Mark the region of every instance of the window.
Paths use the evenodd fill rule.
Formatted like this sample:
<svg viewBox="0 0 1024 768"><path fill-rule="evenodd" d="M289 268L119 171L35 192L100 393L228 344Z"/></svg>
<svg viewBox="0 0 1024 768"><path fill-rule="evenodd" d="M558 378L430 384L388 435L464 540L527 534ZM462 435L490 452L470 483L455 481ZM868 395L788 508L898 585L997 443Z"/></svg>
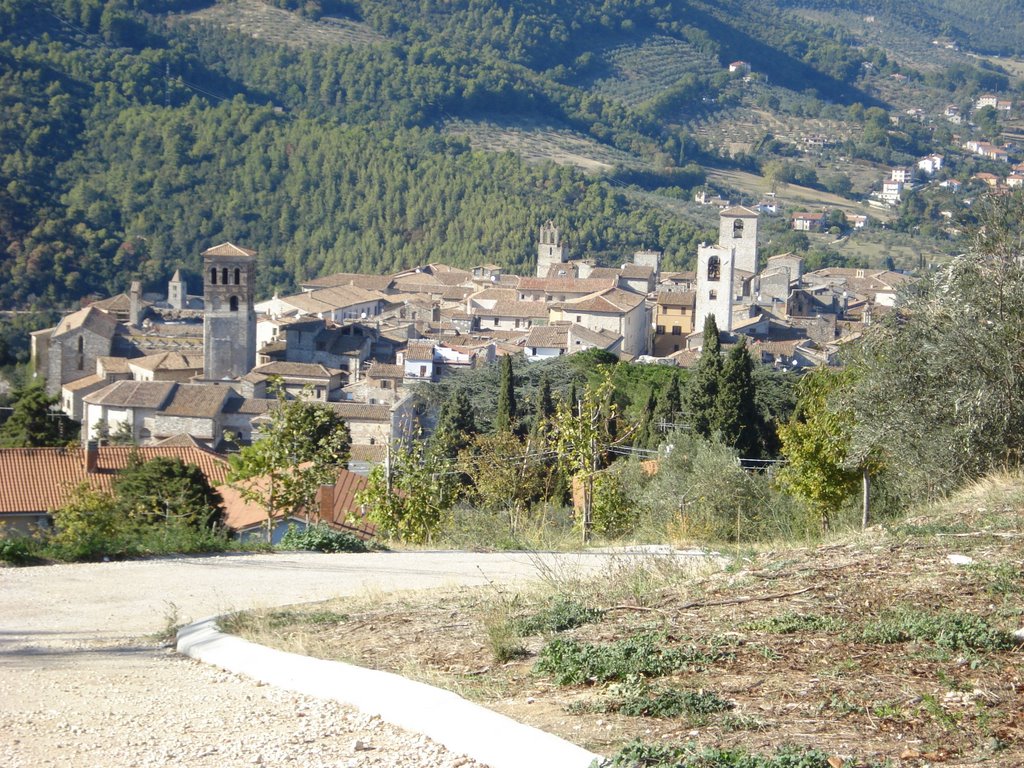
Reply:
<svg viewBox="0 0 1024 768"><path fill-rule="evenodd" d="M229 268L225 267L222 270L222 284L228 284L228 269Z"/></svg>
<svg viewBox="0 0 1024 768"><path fill-rule="evenodd" d="M709 293L709 301L713 301L717 300L717 291L715 290L710 290Z"/></svg>
<svg viewBox="0 0 1024 768"><path fill-rule="evenodd" d="M577 315L576 317L576 321L577 323L581 323L582 322L582 318L581 315Z"/></svg>
<svg viewBox="0 0 1024 768"><path fill-rule="evenodd" d="M713 255L709 258L707 268L707 279L710 281L718 281L720 278L720 271L721 267L719 258Z"/></svg>
<svg viewBox="0 0 1024 768"><path fill-rule="evenodd" d="M424 378L426 377L426 372L427 368L425 365L421 365L420 367L419 365L419 377Z"/></svg>
<svg viewBox="0 0 1024 768"><path fill-rule="evenodd" d="M387 380L382 380L380 383L380 388L383 389L390 389L391 382Z"/></svg>
<svg viewBox="0 0 1024 768"><path fill-rule="evenodd" d="M240 282L240 268L235 267L234 272L234 284L239 286Z"/></svg>
<svg viewBox="0 0 1024 768"><path fill-rule="evenodd" d="M673 352L679 351L680 347L680 345L678 344L674 344L673 347Z"/></svg>
<svg viewBox="0 0 1024 768"><path fill-rule="evenodd" d="M499 324L499 318L495 317L494 319L493 317L493 324L496 328Z"/></svg>
<svg viewBox="0 0 1024 768"><path fill-rule="evenodd" d="M217 285L217 268L215 267L210 270L210 281L213 285Z"/></svg>
<svg viewBox="0 0 1024 768"><path fill-rule="evenodd" d="M657 325L656 328L656 334L661 335L665 334L665 326L663 325Z"/></svg>
<svg viewBox="0 0 1024 768"><path fill-rule="evenodd" d="M741 220L736 220L733 224L733 238L742 238L744 229L744 222Z"/></svg>
<svg viewBox="0 0 1024 768"><path fill-rule="evenodd" d="M672 326L672 335L677 336L681 335L681 326Z"/></svg>
<svg viewBox="0 0 1024 768"><path fill-rule="evenodd" d="M237 296L230 296L230 311L234 312L238 311L239 304Z"/></svg>

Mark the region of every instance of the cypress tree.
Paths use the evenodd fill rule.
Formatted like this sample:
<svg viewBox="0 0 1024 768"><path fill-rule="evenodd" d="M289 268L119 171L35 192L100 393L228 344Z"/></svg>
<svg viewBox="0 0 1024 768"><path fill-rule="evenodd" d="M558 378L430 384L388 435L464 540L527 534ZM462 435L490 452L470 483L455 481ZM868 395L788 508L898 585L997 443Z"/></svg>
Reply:
<svg viewBox="0 0 1024 768"><path fill-rule="evenodd" d="M708 315L704 323L702 352L696 369L688 384L685 400L685 407L694 432L699 435L706 438L711 436L723 365L717 324L713 315Z"/></svg>
<svg viewBox="0 0 1024 768"><path fill-rule="evenodd" d="M546 374L542 374L539 387L536 412L538 419L542 418L546 419L552 417L555 411L554 401L552 397L550 383Z"/></svg>
<svg viewBox="0 0 1024 768"><path fill-rule="evenodd" d="M659 432L655 416L657 409L658 402L653 386L650 391L642 412L639 426L634 441L634 446L641 448L654 448L660 443Z"/></svg>
<svg viewBox="0 0 1024 768"><path fill-rule="evenodd" d="M745 339L741 338L740 343L730 351L724 366L713 417L712 429L719 433L723 442L735 448L743 458L759 458L763 454L762 431L762 420L756 401L756 388L753 377L753 361L746 348Z"/></svg>
<svg viewBox="0 0 1024 768"><path fill-rule="evenodd" d="M678 372L674 372L660 398L658 398L652 415L654 431L656 435L661 433L663 423L672 425L678 422L682 408L682 398Z"/></svg>
<svg viewBox="0 0 1024 768"><path fill-rule="evenodd" d="M448 400L442 405L432 441L433 452L437 455L450 459L456 458L460 452L470 445L473 437L478 431L473 407L464 388L460 387L453 391Z"/></svg>
<svg viewBox="0 0 1024 768"><path fill-rule="evenodd" d="M495 431L511 431L516 418L516 399L514 385L514 376L511 355L504 355L501 361L500 379L495 427Z"/></svg>

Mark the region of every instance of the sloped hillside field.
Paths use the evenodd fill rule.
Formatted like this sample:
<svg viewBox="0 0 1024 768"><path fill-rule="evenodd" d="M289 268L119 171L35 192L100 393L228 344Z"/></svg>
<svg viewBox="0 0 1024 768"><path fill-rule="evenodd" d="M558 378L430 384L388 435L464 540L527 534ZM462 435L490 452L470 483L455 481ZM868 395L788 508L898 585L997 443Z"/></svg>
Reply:
<svg viewBox="0 0 1024 768"><path fill-rule="evenodd" d="M913 517L813 548L733 553L724 564L662 555L624 555L606 575L591 584L563 580L554 572L538 591L517 594L498 587L454 594L412 594L396 600L330 604L235 617L233 629L266 644L393 671L445 687L610 757L623 751L620 765L756 765L727 760L718 749L776 756L782 744L807 762L756 762L760 765L855 766L1010 766L1024 763L1024 654L1012 632L1024 628L1024 479L1003 477L983 482L954 500ZM700 753L707 762L683 761Z"/></svg>

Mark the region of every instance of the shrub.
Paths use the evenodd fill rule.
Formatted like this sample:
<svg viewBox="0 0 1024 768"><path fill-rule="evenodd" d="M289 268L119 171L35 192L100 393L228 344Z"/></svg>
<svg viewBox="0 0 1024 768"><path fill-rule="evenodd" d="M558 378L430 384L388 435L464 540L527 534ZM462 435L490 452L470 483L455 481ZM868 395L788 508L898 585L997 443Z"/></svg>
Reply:
<svg viewBox="0 0 1024 768"><path fill-rule="evenodd" d="M605 613L601 610L589 607L580 601L568 596L560 595L550 604L540 611L530 616L520 618L517 622L517 628L522 635L531 635L543 633L554 633L569 630L601 619Z"/></svg>
<svg viewBox="0 0 1024 768"><path fill-rule="evenodd" d="M640 765L649 768L682 768L686 766L694 768L830 768L829 755L820 751L797 747L782 747L774 755L766 756L752 754L740 749L721 749L701 746L690 742L680 745L646 744L638 739L626 745L614 758L604 764L605 768L633 768Z"/></svg>
<svg viewBox="0 0 1024 768"><path fill-rule="evenodd" d="M827 631L836 629L841 626L841 622L833 617L828 617L811 614L806 615L791 612L746 624L746 629L781 634L791 634L799 632Z"/></svg>
<svg viewBox="0 0 1024 768"><path fill-rule="evenodd" d="M913 641L930 642L938 647L953 650L998 651L1011 649L1019 644L1012 634L993 627L984 618L966 613L946 611L934 614L908 608L900 608L863 627L861 637L866 643L891 644Z"/></svg>
<svg viewBox="0 0 1024 768"><path fill-rule="evenodd" d="M301 529L291 524L278 545L278 549L291 550L304 550L330 553L351 552L367 552L370 548L365 542L353 534L345 531L337 531L324 524L316 524Z"/></svg>
<svg viewBox="0 0 1024 768"><path fill-rule="evenodd" d="M663 718L675 718L685 715L702 716L730 710L734 706L711 691L693 691L668 688L660 689L642 684L609 707L609 711L616 711L627 716Z"/></svg>
<svg viewBox="0 0 1024 768"><path fill-rule="evenodd" d="M8 562L17 565L23 565L38 561L40 546L37 540L27 536L15 536L0 539L0 561Z"/></svg>
<svg viewBox="0 0 1024 768"><path fill-rule="evenodd" d="M595 645L559 637L548 643L542 650L534 671L551 674L558 685L575 685L643 677L661 676L687 667L702 668L724 657L725 653L715 650L705 651L694 646L684 647L666 647L658 643L662 638L648 634L624 639L608 645Z"/></svg>

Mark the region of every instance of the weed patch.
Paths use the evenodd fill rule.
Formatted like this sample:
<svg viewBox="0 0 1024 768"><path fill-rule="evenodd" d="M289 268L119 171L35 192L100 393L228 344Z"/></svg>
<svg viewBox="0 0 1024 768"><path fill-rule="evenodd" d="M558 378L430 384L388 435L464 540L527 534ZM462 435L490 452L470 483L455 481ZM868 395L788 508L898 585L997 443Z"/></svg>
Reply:
<svg viewBox="0 0 1024 768"><path fill-rule="evenodd" d="M628 679L636 677L658 677L686 668L703 668L729 655L721 650L704 650L695 646L681 647L667 647L662 644L664 639L649 633L628 638L606 645L596 645L565 638L555 638L544 647L534 668L537 672L550 674L558 685L577 685Z"/></svg>
<svg viewBox="0 0 1024 768"><path fill-rule="evenodd" d="M635 717L674 718L685 716L694 716L701 717L729 710L734 706L711 691L695 691L666 688L656 688L641 683L626 696L608 706L608 710Z"/></svg>
<svg viewBox="0 0 1024 768"><path fill-rule="evenodd" d="M759 755L740 750L726 750L700 746L690 742L680 745L648 744L638 740L628 744L613 758L600 764L597 768L633 768L640 765L649 768L830 768L829 755L820 751L795 747L782 747L773 755L767 756Z"/></svg>
<svg viewBox="0 0 1024 768"><path fill-rule="evenodd" d="M761 631L778 634L791 634L801 632L830 631L840 628L841 623L837 618L810 614L801 614L791 612L748 623L744 628L755 631Z"/></svg>
<svg viewBox="0 0 1024 768"><path fill-rule="evenodd" d="M920 641L931 643L940 648L951 650L997 651L1008 650L1018 645L1012 635L989 624L984 618L967 613L946 611L935 614L904 608L890 612L878 620L867 625L862 629L861 639L867 643L886 644Z"/></svg>
<svg viewBox="0 0 1024 768"><path fill-rule="evenodd" d="M519 619L516 623L517 630L525 636L547 633L555 633L570 630L600 620L604 614L602 610L589 607L580 601L568 596L558 596L551 604L535 614Z"/></svg>
<svg viewBox="0 0 1024 768"><path fill-rule="evenodd" d="M323 524L316 524L301 530L294 526L289 526L288 530L281 539L278 548L285 550L303 550L329 553L356 552L360 553L369 551L370 547L362 540L351 533L344 531L336 531Z"/></svg>

